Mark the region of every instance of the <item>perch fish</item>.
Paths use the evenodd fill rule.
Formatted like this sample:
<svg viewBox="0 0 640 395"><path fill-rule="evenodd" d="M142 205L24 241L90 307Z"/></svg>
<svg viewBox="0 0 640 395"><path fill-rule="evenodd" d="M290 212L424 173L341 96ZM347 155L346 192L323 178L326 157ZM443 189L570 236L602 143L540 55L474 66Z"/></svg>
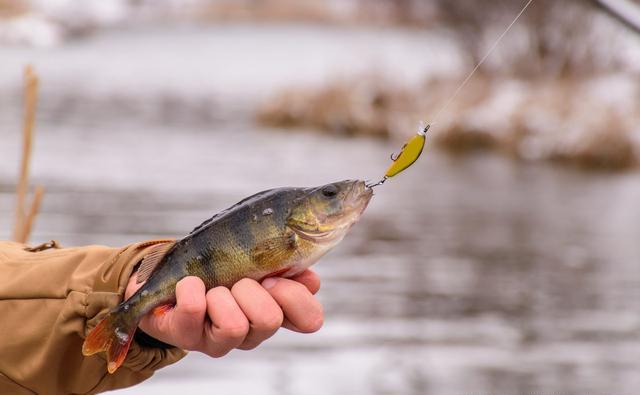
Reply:
<svg viewBox="0 0 640 395"><path fill-rule="evenodd" d="M177 282L188 276L196 276L202 279L207 290L218 286L230 287L244 277L260 280L275 275L289 277L296 275L311 265L341 241L352 226L356 223L367 206L373 194L363 181L348 180L311 188L280 188L260 192L215 215L193 230L188 236L144 258L138 272L138 282L147 281L136 293L109 312L88 335L81 351L87 356L106 350L108 372L113 374L124 361L140 319L151 311L163 311L176 303L175 290Z"/></svg>

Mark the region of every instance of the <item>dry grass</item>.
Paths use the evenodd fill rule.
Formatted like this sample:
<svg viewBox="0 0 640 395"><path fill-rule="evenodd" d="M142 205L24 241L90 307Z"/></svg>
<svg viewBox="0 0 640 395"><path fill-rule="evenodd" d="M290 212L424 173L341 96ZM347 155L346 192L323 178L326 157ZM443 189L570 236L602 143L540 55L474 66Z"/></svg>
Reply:
<svg viewBox="0 0 640 395"><path fill-rule="evenodd" d="M302 1L298 0L272 0L250 1L219 1L208 4L202 9L197 12L199 18L208 21L263 21L280 22L289 21L323 23L332 23L341 21L340 15L336 14L329 6L322 2L306 0Z"/></svg>
<svg viewBox="0 0 640 395"><path fill-rule="evenodd" d="M204 4L204 6L193 11L193 16L204 21L244 21L277 22L300 22L337 25L357 25L412 26L422 28L435 24L437 10L433 4L426 2L415 2L411 0L353 0L349 1L341 0L328 1L304 0L222 0Z"/></svg>
<svg viewBox="0 0 640 395"><path fill-rule="evenodd" d="M29 11L29 7L26 1L14 0L0 0L0 19L5 18L9 18L18 16L25 13Z"/></svg>
<svg viewBox="0 0 640 395"><path fill-rule="evenodd" d="M633 138L640 116L633 108L640 108L640 83L635 86L636 94L631 96L610 92L612 96L619 95L618 99L629 103L626 109L615 103L607 102L602 96L603 92L593 88L590 80L565 80L507 81L493 83L491 89L486 92L486 97L474 106L456 107L449 112L439 132L434 135L434 141L445 149L455 152L481 148L495 149L522 160L548 160L593 169L624 169L636 166L639 162L640 148Z"/></svg>
<svg viewBox="0 0 640 395"><path fill-rule="evenodd" d="M31 66L26 66L24 74L24 109L23 132L23 147L20 168L19 178L16 191L16 217L14 229L14 241L21 243L26 243L29 237L44 194L44 189L40 186L36 187L33 199L27 211L26 197L29 183L28 180L33 138L38 89L38 78Z"/></svg>
<svg viewBox="0 0 640 395"><path fill-rule="evenodd" d="M640 164L640 131L637 127L640 123L640 81L629 76L612 82L605 77L584 78L580 79L495 80L485 75L477 75L465 89L464 93L441 116L430 132L433 143L445 150L458 154L478 150L494 150L521 160L545 160L594 169L626 169ZM434 114L456 88L459 81L433 81L413 92L397 90L377 79L362 78L355 82L338 82L315 91L289 90L267 102L258 112L258 120L265 125L281 127L309 127L334 134L351 135L368 135L387 138L397 134L405 136L417 119L429 120L425 115ZM607 91L610 83L625 86L629 89Z"/></svg>
<svg viewBox="0 0 640 395"><path fill-rule="evenodd" d="M411 95L407 92L396 89L389 89L387 84L366 78L366 82L340 81L318 90L293 89L287 90L275 96L258 109L257 118L261 124L280 127L306 127L319 129L331 134L344 135L365 135L387 139L397 127L403 116L409 112L413 104Z"/></svg>

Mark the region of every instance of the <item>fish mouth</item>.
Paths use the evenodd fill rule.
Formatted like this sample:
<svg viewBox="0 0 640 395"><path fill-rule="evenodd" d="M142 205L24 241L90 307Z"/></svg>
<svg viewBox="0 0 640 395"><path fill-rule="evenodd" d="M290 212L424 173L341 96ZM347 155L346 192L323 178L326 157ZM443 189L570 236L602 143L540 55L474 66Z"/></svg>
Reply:
<svg viewBox="0 0 640 395"><path fill-rule="evenodd" d="M350 208L356 212L358 217L362 214L367 207L370 201L373 196L373 189L366 186L366 181L358 180L353 182L351 188L345 200L345 204Z"/></svg>
<svg viewBox="0 0 640 395"><path fill-rule="evenodd" d="M328 230L312 229L304 229L300 227L292 226L292 228L297 235L304 239L320 243L328 243L342 238L359 219L362 214L367 207L373 195L373 190L367 186L364 181L359 180L355 181L351 181L343 201L344 209L342 214L337 218L333 220L332 228Z"/></svg>

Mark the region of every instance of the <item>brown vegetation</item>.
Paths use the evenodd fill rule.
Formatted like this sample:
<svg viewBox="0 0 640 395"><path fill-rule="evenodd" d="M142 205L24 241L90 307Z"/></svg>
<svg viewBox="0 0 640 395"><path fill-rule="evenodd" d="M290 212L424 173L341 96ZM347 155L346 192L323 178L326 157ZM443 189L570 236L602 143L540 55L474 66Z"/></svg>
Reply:
<svg viewBox="0 0 640 395"><path fill-rule="evenodd" d="M640 83L635 82L635 93L627 96L620 92L609 92L609 96L617 96L618 100L630 103L625 109L601 96L605 93L593 87L599 83L597 78L575 80L538 80L534 82L518 80L495 82L483 101L474 107L452 109L448 115L449 121L443 122L434 138L439 145L454 151L482 148L493 148L525 160L548 160L567 163L573 163L582 167L606 169L620 169L632 167L639 162L640 147L634 140L635 126L640 120L640 113L632 108L640 108ZM634 83L633 79L629 77L627 82Z"/></svg>
<svg viewBox="0 0 640 395"><path fill-rule="evenodd" d="M205 2L193 11L197 18L213 21L243 20L281 22L286 21L324 23L384 25L438 29L455 37L472 67L479 61L500 32L523 7L525 0L495 0L489 1L467 0L339 0L320 2L309 0L222 0L213 2ZM604 14L593 1L577 0L535 0L522 16L513 32L509 34L501 45L508 55L499 57L499 61L490 62L494 71L520 78L543 75L553 77L609 71L620 66L620 49L614 37L610 37L594 27L602 18Z"/></svg>
<svg viewBox="0 0 640 395"><path fill-rule="evenodd" d="M9 18L17 16L23 14L27 12L29 8L26 2L18 0L0 0L0 19L5 18Z"/></svg>
<svg viewBox="0 0 640 395"><path fill-rule="evenodd" d="M24 74L24 112L23 135L23 148L21 160L20 171L16 192L16 218L14 230L14 241L21 243L26 243L28 239L44 193L44 189L40 186L36 187L31 205L27 211L26 197L28 189L29 168L32 148L33 132L37 99L38 85L38 77L30 66L26 66Z"/></svg>
<svg viewBox="0 0 640 395"><path fill-rule="evenodd" d="M533 76L562 77L603 72L609 72L618 65L616 42L607 41L608 32L593 28L602 15L593 2L581 0L535 0L521 17L514 29L500 45L507 55L499 58L499 62L491 62L494 71L520 78L529 78ZM443 27L448 28L462 46L472 68L484 56L488 47L521 9L525 2L517 0L493 0L489 2L472 0L435 0L435 6L438 11L438 19Z"/></svg>
<svg viewBox="0 0 640 395"><path fill-rule="evenodd" d="M227 21L231 20L238 21L248 20L253 21L273 21L278 22L287 21L310 22L336 22L340 20L340 15L335 12L329 5L322 2L303 0L267 0L253 1L249 0L239 1L223 1L210 2L196 13L200 19L211 21L217 21L222 20Z"/></svg>
<svg viewBox="0 0 640 395"><path fill-rule="evenodd" d="M430 2L409 0L347 0L319 1L309 0L219 0L214 2L209 2L195 12L196 16L207 21L235 21L242 20L280 22L306 22L336 24L364 24L387 25L416 26L422 27L432 24L436 18L436 9L434 4Z"/></svg>
<svg viewBox="0 0 640 395"><path fill-rule="evenodd" d="M413 104L411 95L407 92L389 89L386 84L370 79L363 81L340 81L315 91L310 90L292 89L284 91L265 103L258 111L257 118L259 122L266 125L282 127L307 127L320 129L333 134L344 135L355 135L360 134L384 138L389 137L402 118L409 114Z"/></svg>
<svg viewBox="0 0 640 395"><path fill-rule="evenodd" d="M432 129L433 142L452 152L486 149L497 150L525 160L547 160L573 163L583 167L615 169L628 168L640 162L640 143L635 135L640 119L640 84L637 77L627 72L615 25L603 26L604 17L591 2L572 0L561 2L550 0L536 0L489 60L442 115ZM258 112L258 120L267 125L312 127L338 134L362 134L386 137L412 129L409 125L436 113L460 84L460 79L433 80L412 92L403 91L373 78L363 78L356 82L338 82L317 90L291 89L267 102ZM523 6L524 1L502 0L483 2L472 0L435 0L430 7L420 8L420 0L375 0L364 8L395 10L387 14L395 21L405 20L407 24L426 24L434 22L453 34L469 61L469 71L486 53L488 48ZM617 87L608 88L608 78L618 78ZM382 107L375 104L382 98ZM625 87L620 90L620 79Z"/></svg>
<svg viewBox="0 0 640 395"><path fill-rule="evenodd" d="M608 86L610 77L598 77L577 79L497 80L485 75L478 75L465 89L465 93L446 110L430 131L431 141L449 152L462 153L472 150L495 150L523 160L546 160L575 164L581 167L607 169L625 169L640 163L640 142L633 138L640 118L640 81L630 76L620 75L618 83L631 84L633 88L625 92L612 90L604 98L602 89ZM356 82L339 82L312 92L305 90L289 90L268 101L258 112L258 121L265 125L283 127L313 127L332 134L351 135L359 134L387 138L396 135L402 139L412 128L411 124L435 114L459 84L458 80L429 82L422 88L412 92L396 89L375 79L364 78ZM627 103L622 108L618 102Z"/></svg>

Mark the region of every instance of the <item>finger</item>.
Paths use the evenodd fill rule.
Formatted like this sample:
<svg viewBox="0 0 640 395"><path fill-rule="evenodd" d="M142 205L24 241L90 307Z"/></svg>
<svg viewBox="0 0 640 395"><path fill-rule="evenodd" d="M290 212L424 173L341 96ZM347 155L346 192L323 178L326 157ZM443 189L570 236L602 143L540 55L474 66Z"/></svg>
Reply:
<svg viewBox="0 0 640 395"><path fill-rule="evenodd" d="M232 287L231 292L242 310L250 322L250 330L244 341L239 347L246 350L255 348L263 341L272 336L280 327L283 321L283 311L273 298L259 283L254 280L248 279L241 280Z"/></svg>
<svg viewBox="0 0 640 395"><path fill-rule="evenodd" d="M295 332L299 332L303 333L303 331L302 331L293 324L289 319L285 317L285 318L283 321L282 327Z"/></svg>
<svg viewBox="0 0 640 395"><path fill-rule="evenodd" d="M313 270L306 269L301 273L291 278L293 280L301 283L306 286L309 291L313 294L316 294L320 288L320 278Z"/></svg>
<svg viewBox="0 0 640 395"><path fill-rule="evenodd" d="M286 327L304 333L310 333L319 330L323 323L323 311L322 306L319 302L305 286L298 282L288 279L273 277L264 280L262 284L275 300L281 307L288 321Z"/></svg>
<svg viewBox="0 0 640 395"><path fill-rule="evenodd" d="M177 347L190 350L197 349L202 339L204 320L206 310L205 287L201 279L194 277L186 277L178 282L176 286L176 304L174 308L160 315L152 313L145 316L139 324L140 328L153 337L166 343L171 344Z"/></svg>
<svg viewBox="0 0 640 395"><path fill-rule="evenodd" d="M207 305L205 294L205 286L202 280L197 277L186 277L177 283L176 288L176 305L174 309L168 313L171 325L170 328L170 333L175 340L173 344L178 347L190 350L196 349L201 342Z"/></svg>
<svg viewBox="0 0 640 395"><path fill-rule="evenodd" d="M210 290L206 295L207 305L207 312L211 320L211 324L205 326L205 343L201 351L202 351L213 357L219 357L225 355L232 349L237 347L243 342L249 331L249 321L232 295L230 290L224 287L217 287Z"/></svg>

